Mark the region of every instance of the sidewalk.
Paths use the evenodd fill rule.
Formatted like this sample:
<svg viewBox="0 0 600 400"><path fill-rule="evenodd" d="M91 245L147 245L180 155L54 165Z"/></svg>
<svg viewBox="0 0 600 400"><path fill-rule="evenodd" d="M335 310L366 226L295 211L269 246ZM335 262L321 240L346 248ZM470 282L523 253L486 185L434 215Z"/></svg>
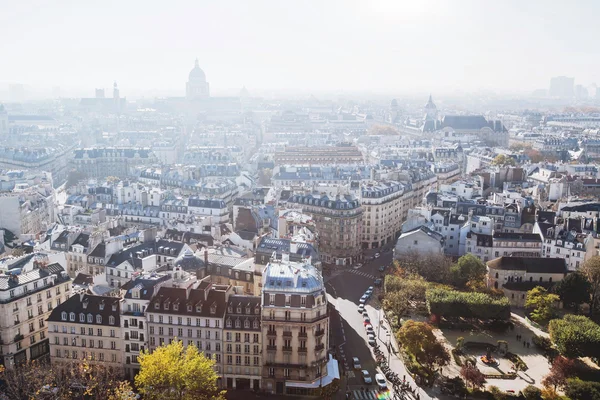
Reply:
<svg viewBox="0 0 600 400"><path fill-rule="evenodd" d="M543 337L549 338L549 334L539 329L528 322L525 317L522 316L513 312L511 312L511 318L513 318L520 323L525 326L532 331L535 335Z"/></svg>

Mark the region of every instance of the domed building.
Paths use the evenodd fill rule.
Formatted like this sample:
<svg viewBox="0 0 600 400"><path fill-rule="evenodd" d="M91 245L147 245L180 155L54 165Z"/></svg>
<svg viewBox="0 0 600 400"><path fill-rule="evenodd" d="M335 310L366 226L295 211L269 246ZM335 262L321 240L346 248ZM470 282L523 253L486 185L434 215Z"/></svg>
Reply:
<svg viewBox="0 0 600 400"><path fill-rule="evenodd" d="M184 271L193 273L199 271L197 276L202 279L205 275L206 266L203 259L197 256L188 248L182 255L175 259L173 264L175 269L180 269Z"/></svg>
<svg viewBox="0 0 600 400"><path fill-rule="evenodd" d="M205 99L210 97L209 84L206 79L204 71L199 67L199 62L196 58L194 68L190 71L186 88L186 97L188 100Z"/></svg>

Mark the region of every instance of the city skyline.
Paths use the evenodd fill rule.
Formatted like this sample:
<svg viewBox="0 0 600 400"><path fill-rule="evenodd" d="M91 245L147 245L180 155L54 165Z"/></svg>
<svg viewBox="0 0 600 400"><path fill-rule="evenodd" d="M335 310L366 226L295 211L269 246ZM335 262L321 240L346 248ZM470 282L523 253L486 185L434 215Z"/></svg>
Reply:
<svg viewBox="0 0 600 400"><path fill-rule="evenodd" d="M11 62L0 65L0 82L48 88L59 87L65 92L90 92L96 87L107 87L116 79L124 93L177 95L185 93L186 78L196 57L215 93L231 93L245 86L250 90L271 91L357 92L386 93L472 92L487 90L503 93L525 93L542 88L547 89L551 76L574 76L577 83L586 86L598 81L598 75L590 66L600 61L600 54L586 51L585 37L596 35L598 28L581 22L599 6L590 2L564 8L558 3L529 2L525 4L509 2L497 7L483 6L473 1L377 2L366 5L345 2L311 3L295 8L269 1L248 4L239 2L188 4L176 1L166 12L155 2L122 4L110 1L99 8L61 1L48 8L42 2L31 1L23 3L10 2L0 19L0 35L11 39L4 43L6 54L11 54ZM50 30L44 28L48 20L65 20ZM555 51L561 58L550 58ZM26 17L27 29L21 28Z"/></svg>

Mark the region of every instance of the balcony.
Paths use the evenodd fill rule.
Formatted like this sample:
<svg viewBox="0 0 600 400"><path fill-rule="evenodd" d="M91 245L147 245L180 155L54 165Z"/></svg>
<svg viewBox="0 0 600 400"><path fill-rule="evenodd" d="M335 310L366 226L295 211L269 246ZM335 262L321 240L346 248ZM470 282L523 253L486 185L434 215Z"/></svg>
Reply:
<svg viewBox="0 0 600 400"><path fill-rule="evenodd" d="M24 336L21 334L16 334L14 338L14 342L18 342L24 339Z"/></svg>
<svg viewBox="0 0 600 400"><path fill-rule="evenodd" d="M283 346L282 349L285 352L292 352L292 347L290 346Z"/></svg>
<svg viewBox="0 0 600 400"><path fill-rule="evenodd" d="M315 336L318 337L323 336L325 332L325 330L324 329L320 329L315 332Z"/></svg>
<svg viewBox="0 0 600 400"><path fill-rule="evenodd" d="M298 353L307 353L307 348L305 347L298 347Z"/></svg>
<svg viewBox="0 0 600 400"><path fill-rule="evenodd" d="M283 334L284 337L292 337L292 332L290 331L284 331Z"/></svg>
<svg viewBox="0 0 600 400"><path fill-rule="evenodd" d="M324 344L320 344L316 346L315 347L315 352L321 351L324 350Z"/></svg>
<svg viewBox="0 0 600 400"><path fill-rule="evenodd" d="M277 346L267 345L267 350L270 351L275 351L277 350Z"/></svg>
<svg viewBox="0 0 600 400"><path fill-rule="evenodd" d="M274 337L278 336L277 335L277 332L274 330L268 330L267 332L267 336Z"/></svg>
<svg viewBox="0 0 600 400"><path fill-rule="evenodd" d="M303 338L307 338L308 334L307 336L307 332L302 332L302 331L298 333L298 337Z"/></svg>

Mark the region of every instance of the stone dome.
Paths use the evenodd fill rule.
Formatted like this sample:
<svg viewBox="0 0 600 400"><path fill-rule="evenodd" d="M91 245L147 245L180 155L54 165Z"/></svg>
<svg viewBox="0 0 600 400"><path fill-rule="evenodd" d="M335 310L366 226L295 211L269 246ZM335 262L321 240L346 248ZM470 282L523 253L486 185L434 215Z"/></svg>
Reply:
<svg viewBox="0 0 600 400"><path fill-rule="evenodd" d="M205 82L206 81L206 77L204 71L199 67L199 63L197 58L195 62L195 67L190 71L189 76L189 80L192 81L201 81Z"/></svg>
<svg viewBox="0 0 600 400"><path fill-rule="evenodd" d="M179 267L186 271L194 271L199 269L203 269L205 266L204 262L201 258L197 256L188 248L183 254L174 261L174 266Z"/></svg>

